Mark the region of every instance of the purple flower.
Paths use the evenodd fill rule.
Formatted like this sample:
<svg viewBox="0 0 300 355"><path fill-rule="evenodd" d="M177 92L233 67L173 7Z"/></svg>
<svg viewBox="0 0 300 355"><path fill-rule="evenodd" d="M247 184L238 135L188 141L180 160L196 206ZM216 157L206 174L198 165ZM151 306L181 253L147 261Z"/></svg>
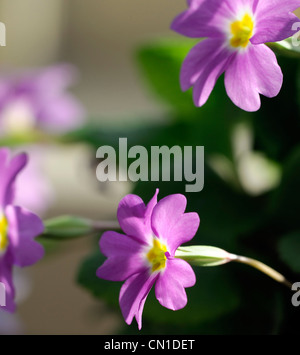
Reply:
<svg viewBox="0 0 300 355"><path fill-rule="evenodd" d="M72 66L64 64L37 70L16 72L0 76L0 130L1 134L18 133L35 128L55 132L63 132L74 128L81 124L84 116L82 107L78 101L69 93L66 90L74 81L75 70Z"/></svg>
<svg viewBox="0 0 300 355"><path fill-rule="evenodd" d="M293 35L292 25L300 20L291 12L300 6L300 0L188 0L188 9L178 16L173 22L171 28L175 31L185 36L195 38L206 38L192 49L183 63L180 76L181 87L184 92L193 86L193 97L195 105L200 107L206 103L219 76L225 72L225 87L228 95L235 105L247 111L257 111L260 107L260 94L271 98L278 94L282 86L283 76L275 55L264 43L280 41Z"/></svg>
<svg viewBox="0 0 300 355"><path fill-rule="evenodd" d="M16 182L15 200L15 204L26 208L40 216L44 215L44 214L54 201L55 199L54 195L55 195L54 189L44 170L44 160L47 159L47 147L33 146L23 146L17 149L16 153L22 151L27 153L30 157L25 169L20 173ZM22 187L26 186L26 188Z"/></svg>
<svg viewBox="0 0 300 355"><path fill-rule="evenodd" d="M135 195L127 195L120 202L117 215L121 227L126 235L121 234L111 231L105 232L100 240L100 249L107 259L97 271L97 276L104 279L114 281L126 281L121 288L119 298L120 306L126 323L130 324L135 316L139 329L141 329L143 308L148 294L155 283L155 294L161 305L172 310L179 310L187 305L187 296L184 288L193 286L196 281L194 272L190 265L182 259L175 258L175 251L183 243L190 241L194 236L199 226L200 221L197 213L184 213L186 206L186 198L179 194L168 196L157 202L158 189L146 207L141 198Z"/></svg>
<svg viewBox="0 0 300 355"><path fill-rule="evenodd" d="M11 160L9 150L5 148L0 148L0 282L5 285L6 293L6 306L0 307L12 313L15 309L15 291L12 278L13 265L21 267L32 265L42 258L44 254L44 250L42 246L33 239L42 233L44 228L42 221L35 215L27 210L13 204L15 191L15 184L17 176L27 163L27 154L21 154L17 155Z"/></svg>

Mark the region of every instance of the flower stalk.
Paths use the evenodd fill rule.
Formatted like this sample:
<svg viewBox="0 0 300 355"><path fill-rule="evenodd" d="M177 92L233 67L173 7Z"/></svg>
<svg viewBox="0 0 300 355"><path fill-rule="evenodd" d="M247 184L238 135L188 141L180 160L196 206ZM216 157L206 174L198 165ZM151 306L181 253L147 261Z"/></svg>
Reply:
<svg viewBox="0 0 300 355"><path fill-rule="evenodd" d="M232 256L232 261L234 261L251 266L251 267L255 268L268 276L278 282L281 283L291 289L292 285L284 276L272 268L265 264L257 260L243 256L242 256L231 254Z"/></svg>
<svg viewBox="0 0 300 355"><path fill-rule="evenodd" d="M66 215L53 218L45 221L45 228L44 233L39 237L43 237L59 239L69 239L82 237L90 235L96 233L102 232L108 229L117 230L121 229L117 221L95 221L85 218L74 216L70 216Z"/></svg>
<svg viewBox="0 0 300 355"><path fill-rule="evenodd" d="M180 247L176 252L175 257L180 258L188 262L192 265L199 266L216 266L224 264L232 261L248 265L260 271L276 281L286 286L291 289L292 285L284 276L272 268L261 262L257 260L250 258L229 253L222 249L216 247L208 246L190 246L186 247Z"/></svg>

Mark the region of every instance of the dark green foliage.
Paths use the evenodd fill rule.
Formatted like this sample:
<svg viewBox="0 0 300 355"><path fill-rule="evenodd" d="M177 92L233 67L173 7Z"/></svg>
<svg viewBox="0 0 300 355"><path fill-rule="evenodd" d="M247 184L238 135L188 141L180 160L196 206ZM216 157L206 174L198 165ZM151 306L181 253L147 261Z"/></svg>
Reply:
<svg viewBox="0 0 300 355"><path fill-rule="evenodd" d="M173 193L184 193L188 200L187 210L199 212L201 224L192 244L208 244L223 248L231 252L256 258L280 271L293 282L300 281L300 166L299 59L278 58L284 74L284 85L278 97L272 99L262 98L262 109L255 113L246 113L234 106L226 96L222 77L218 82L207 104L202 108L194 108L191 92L181 93L179 86L179 72L182 61L194 42L161 41L144 47L137 53L138 63L152 92L170 107L167 123L118 130L114 129L103 131L102 127L88 127L73 134L69 139L85 141L96 147L107 144L117 147L119 137L128 137L129 146L140 144L148 148L154 145L205 146L205 189L198 193L185 193L184 182L137 182L134 192L147 201L152 197L156 187L160 189L160 198ZM142 333L166 334L266 334L299 333L299 310L291 305L291 292L262 274L243 265L232 264L213 268L197 268L197 283L195 287L187 290L189 301L185 309L175 312L162 308L150 293L146 303L143 318L144 323ZM223 181L207 163L212 155L216 154L226 157L234 166L235 162L232 147L232 131L238 122L247 122L254 130L254 149L277 163L282 170L282 180L277 188L255 197ZM93 255L83 262L79 272L78 280L80 284L90 290L92 294L118 309L118 294L121 284L99 280L94 273L104 260L100 253L93 251ZM138 333L134 323L131 327L124 327L125 333Z"/></svg>

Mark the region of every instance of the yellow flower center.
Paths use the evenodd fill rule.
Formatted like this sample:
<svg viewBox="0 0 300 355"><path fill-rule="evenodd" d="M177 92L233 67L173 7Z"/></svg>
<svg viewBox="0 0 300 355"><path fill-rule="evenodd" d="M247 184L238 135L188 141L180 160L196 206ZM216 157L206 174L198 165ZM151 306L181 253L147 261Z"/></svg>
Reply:
<svg viewBox="0 0 300 355"><path fill-rule="evenodd" d="M232 47L237 48L239 47L246 48L249 42L249 41L253 34L254 24L252 17L248 14L245 14L241 21L237 20L237 21L231 23L230 28L232 35L231 40L230 38L230 43Z"/></svg>
<svg viewBox="0 0 300 355"><path fill-rule="evenodd" d="M165 254L167 251L167 247L163 244L157 239L153 239L153 246L147 254L147 258L150 263L152 266L152 272L158 271L159 270L165 268L167 258L166 258Z"/></svg>
<svg viewBox="0 0 300 355"><path fill-rule="evenodd" d="M5 251L8 245L8 241L7 234L8 224L7 219L3 216L1 217L0 218L0 254Z"/></svg>

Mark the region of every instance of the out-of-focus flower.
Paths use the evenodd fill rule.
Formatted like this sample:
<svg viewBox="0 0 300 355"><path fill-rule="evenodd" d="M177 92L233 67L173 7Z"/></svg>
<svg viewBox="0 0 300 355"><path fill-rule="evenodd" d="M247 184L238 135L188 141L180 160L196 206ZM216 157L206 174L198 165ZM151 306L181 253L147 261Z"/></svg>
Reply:
<svg viewBox="0 0 300 355"><path fill-rule="evenodd" d="M18 148L16 153L23 151L27 153L30 158L27 163L26 168L21 171L16 182L15 200L15 204L23 207L41 216L45 213L54 200L55 192L43 168L45 156L47 155L47 147L28 146L26 147Z"/></svg>
<svg viewBox="0 0 300 355"><path fill-rule="evenodd" d="M15 311L15 291L12 272L14 265L21 267L32 265L42 258L44 254L44 250L42 246L33 239L42 233L44 228L43 224L39 217L25 209L14 205L15 183L18 175L27 163L27 154L20 154L11 159L9 150L1 147L0 152L0 282L5 285L6 297L6 305L1 308L10 312ZM28 188L24 185L23 188Z"/></svg>
<svg viewBox="0 0 300 355"><path fill-rule="evenodd" d="M140 196L132 195L127 195L120 202L117 215L121 227L126 235L110 231L104 233L100 240L100 249L107 258L103 265L97 270L97 277L113 281L125 281L121 289L119 299L121 309L126 322L130 324L135 316L140 330L142 325L142 313L147 296L154 284L156 297L162 306L174 310L179 310L187 305L187 296L184 288L193 286L196 281L194 271L186 261L175 257L175 252L180 245L191 240L194 236L199 226L200 221L197 213L185 213L186 199L183 195L177 194L168 196L157 202L158 189L146 207Z"/></svg>
<svg viewBox="0 0 300 355"><path fill-rule="evenodd" d="M75 70L72 66L66 64L59 65L30 71L16 71L9 74L2 74L0 77L0 135L8 135L23 134L34 129L44 130L55 133L62 132L75 128L82 123L84 112L80 103L76 100L74 96L67 92L67 88L74 82Z"/></svg>
<svg viewBox="0 0 300 355"><path fill-rule="evenodd" d="M292 29L294 23L299 22L298 18L291 12L300 7L300 0L188 0L188 9L178 16L173 22L171 28L182 35L194 38L206 38L194 47L188 55L183 64L180 77L181 87L184 92L193 86L193 96L195 105L200 107L205 104L210 95L219 76L225 72L225 87L228 95L235 105L247 111L257 111L260 107L260 94L269 97L275 97L279 92L282 86L283 76L275 55L264 43L281 41L293 35L296 31Z"/></svg>

